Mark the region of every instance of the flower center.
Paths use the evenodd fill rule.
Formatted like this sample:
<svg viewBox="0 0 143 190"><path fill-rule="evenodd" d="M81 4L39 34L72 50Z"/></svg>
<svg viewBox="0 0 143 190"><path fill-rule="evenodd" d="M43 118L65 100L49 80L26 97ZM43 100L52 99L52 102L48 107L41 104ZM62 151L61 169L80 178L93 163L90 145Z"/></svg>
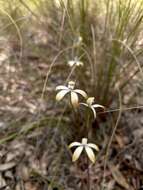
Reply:
<svg viewBox="0 0 143 190"><path fill-rule="evenodd" d="M72 90L73 90L75 86L75 82L71 81L68 83L68 88Z"/></svg>

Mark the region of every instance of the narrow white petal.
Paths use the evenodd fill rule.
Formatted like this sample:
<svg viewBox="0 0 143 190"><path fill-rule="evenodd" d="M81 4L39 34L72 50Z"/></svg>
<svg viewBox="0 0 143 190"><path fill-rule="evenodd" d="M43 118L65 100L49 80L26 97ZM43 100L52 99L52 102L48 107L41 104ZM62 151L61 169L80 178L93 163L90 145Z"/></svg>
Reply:
<svg viewBox="0 0 143 190"><path fill-rule="evenodd" d="M81 146L77 148L76 149L73 154L72 161L75 162L80 156L83 150L83 146Z"/></svg>
<svg viewBox="0 0 143 190"><path fill-rule="evenodd" d="M76 146L80 146L82 144L78 142L74 142L70 144L69 147L70 148Z"/></svg>
<svg viewBox="0 0 143 190"><path fill-rule="evenodd" d="M81 95L85 98L87 98L87 96L86 92L83 92L85 91L78 89L76 89L73 91Z"/></svg>
<svg viewBox="0 0 143 190"><path fill-rule="evenodd" d="M71 68L75 63L75 61L71 60L72 61L68 61L68 64Z"/></svg>
<svg viewBox="0 0 143 190"><path fill-rule="evenodd" d="M83 62L79 61L77 61L76 64L78 66L83 66Z"/></svg>
<svg viewBox="0 0 143 190"><path fill-rule="evenodd" d="M92 143L88 143L88 146L91 148L95 149L96 151L100 151L99 150L98 146Z"/></svg>
<svg viewBox="0 0 143 190"><path fill-rule="evenodd" d="M81 105L85 105L83 106L90 107L85 103L79 103Z"/></svg>
<svg viewBox="0 0 143 190"><path fill-rule="evenodd" d="M93 151L90 147L86 146L85 145L85 150L87 154L89 159L94 163L95 161L95 156Z"/></svg>
<svg viewBox="0 0 143 190"><path fill-rule="evenodd" d="M92 106L92 107L96 108L100 107L98 108L103 108L104 110L104 106L103 106L99 104L95 104L93 105Z"/></svg>
<svg viewBox="0 0 143 190"><path fill-rule="evenodd" d="M72 90L71 95L71 102L74 107L77 107L78 105L78 95L74 92Z"/></svg>
<svg viewBox="0 0 143 190"><path fill-rule="evenodd" d="M61 99L70 91L66 90L61 90L61 91L57 93L56 98L57 101L63 100Z"/></svg>
<svg viewBox="0 0 143 190"><path fill-rule="evenodd" d="M60 85L56 87L56 90L68 90L68 87L61 85Z"/></svg>
<svg viewBox="0 0 143 190"><path fill-rule="evenodd" d="M94 117L95 120L96 117L96 112L94 108L93 107L92 105L91 107L90 107L93 113Z"/></svg>

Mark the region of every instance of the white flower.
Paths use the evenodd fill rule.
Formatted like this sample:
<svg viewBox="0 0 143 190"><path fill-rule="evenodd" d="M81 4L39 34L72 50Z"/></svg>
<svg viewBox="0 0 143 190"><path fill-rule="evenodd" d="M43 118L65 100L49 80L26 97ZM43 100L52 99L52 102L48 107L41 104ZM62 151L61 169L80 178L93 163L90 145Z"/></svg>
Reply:
<svg viewBox="0 0 143 190"><path fill-rule="evenodd" d="M81 36L79 36L75 39L74 44L77 48L78 47L82 45L83 39Z"/></svg>
<svg viewBox="0 0 143 190"><path fill-rule="evenodd" d="M92 149L95 149L96 151L100 151L99 150L98 146L92 143L87 143L87 138L82 138L82 142L81 143L77 142L74 142L69 145L69 148L75 147L76 146L77 147L74 152L72 157L72 161L75 162L80 156L83 150L85 150L85 152L86 152L89 159L94 163L95 161L95 157L94 153Z"/></svg>
<svg viewBox="0 0 143 190"><path fill-rule="evenodd" d="M77 40L78 43L82 43L83 39L80 35Z"/></svg>
<svg viewBox="0 0 143 190"><path fill-rule="evenodd" d="M68 61L68 65L71 67L76 66L83 66L83 62L79 61L77 57L75 57L74 60L72 60Z"/></svg>
<svg viewBox="0 0 143 190"><path fill-rule="evenodd" d="M60 90L59 91L56 96L56 100L59 101L63 99L63 98L66 94L70 94L70 96L71 104L75 107L79 106L78 105L78 94L79 94L85 98L87 98L87 96L86 92L85 92L82 90L78 89L74 89L75 85L75 82L71 81L69 81L68 86L63 86L61 85L56 87L56 90Z"/></svg>
<svg viewBox="0 0 143 190"><path fill-rule="evenodd" d="M85 106L91 109L93 113L95 119L96 117L96 112L95 108L99 108L97 107L105 109L104 106L103 106L99 104L92 104L94 103L94 99L96 98L93 97L89 97L86 102L87 103L80 103L80 104Z"/></svg>

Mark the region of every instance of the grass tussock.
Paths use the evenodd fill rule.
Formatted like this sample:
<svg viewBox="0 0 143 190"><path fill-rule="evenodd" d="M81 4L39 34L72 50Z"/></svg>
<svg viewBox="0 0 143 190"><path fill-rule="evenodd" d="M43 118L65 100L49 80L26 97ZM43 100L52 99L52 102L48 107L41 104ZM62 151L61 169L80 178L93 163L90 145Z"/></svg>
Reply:
<svg viewBox="0 0 143 190"><path fill-rule="evenodd" d="M76 75L77 80L83 85L88 86L86 83L88 77L91 86L90 93L95 95L98 101L107 106L111 104L117 92L117 87L121 90L126 87L126 85L130 83L133 77L139 72L142 74L141 66L139 60L142 54L142 49L140 45L140 39L142 27L143 11L143 1L132 0L124 1L125 0L115 1L111 0L98 2L88 1L86 0L68 1L59 0L58 3L55 1L42 1L37 5L36 14L40 15L41 20L40 24L47 33L47 37L50 33L54 37L55 45L58 50L70 47L69 51L65 52L62 56L63 61L67 62L70 59L77 57L85 63L84 66L83 72L77 72ZM80 36L82 39L82 44L76 47L76 42Z"/></svg>

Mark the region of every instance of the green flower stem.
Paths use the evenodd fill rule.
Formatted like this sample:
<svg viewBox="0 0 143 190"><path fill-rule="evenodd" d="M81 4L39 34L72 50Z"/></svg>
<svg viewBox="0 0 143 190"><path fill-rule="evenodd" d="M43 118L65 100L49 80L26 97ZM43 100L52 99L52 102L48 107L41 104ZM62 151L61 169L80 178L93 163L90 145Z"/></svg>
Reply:
<svg viewBox="0 0 143 190"><path fill-rule="evenodd" d="M77 116L76 118L77 115L77 112L74 106L73 106L71 101L70 100L70 105L73 111L73 115L76 121Z"/></svg>
<svg viewBox="0 0 143 190"><path fill-rule="evenodd" d="M87 120L86 125L87 133L87 137L90 138L89 136L90 136L91 125L90 118L90 114L88 110L87 112Z"/></svg>
<svg viewBox="0 0 143 190"><path fill-rule="evenodd" d="M74 65L69 74L66 80L66 84L67 83L74 72L74 71L76 67L76 65Z"/></svg>
<svg viewBox="0 0 143 190"><path fill-rule="evenodd" d="M89 159L87 157L87 190L90 190L90 174L89 163Z"/></svg>

